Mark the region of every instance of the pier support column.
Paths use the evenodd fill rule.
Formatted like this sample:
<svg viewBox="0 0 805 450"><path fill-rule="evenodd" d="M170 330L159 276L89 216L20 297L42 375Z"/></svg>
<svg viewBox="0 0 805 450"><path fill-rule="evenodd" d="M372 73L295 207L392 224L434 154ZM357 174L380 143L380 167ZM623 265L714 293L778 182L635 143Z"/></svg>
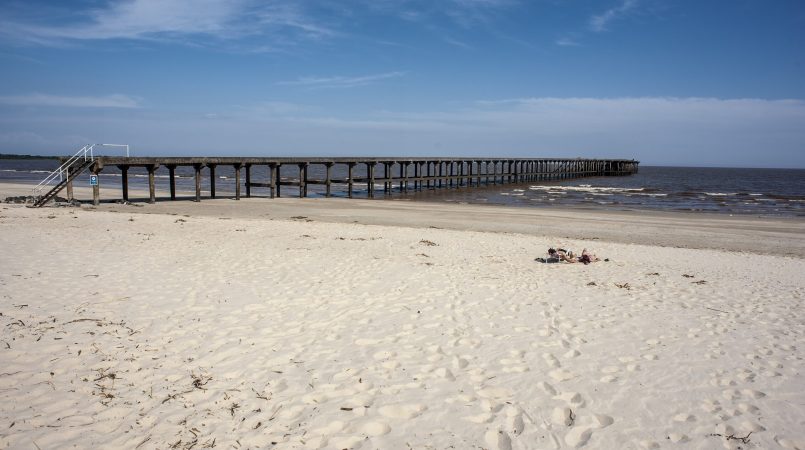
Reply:
<svg viewBox="0 0 805 450"><path fill-rule="evenodd" d="M439 160L438 165L438 187L441 188L443 187L443 162Z"/></svg>
<svg viewBox="0 0 805 450"><path fill-rule="evenodd" d="M468 187L472 187L472 174L473 174L472 170L472 166L473 162L471 161L467 161L467 185Z"/></svg>
<svg viewBox="0 0 805 450"><path fill-rule="evenodd" d="M202 164L194 164L195 178L195 197L194 201L199 202L201 201L201 170L203 166Z"/></svg>
<svg viewBox="0 0 805 450"><path fill-rule="evenodd" d="M387 195L390 193L391 183L389 180L390 176L390 164L386 162L383 163L384 167L384 194Z"/></svg>
<svg viewBox="0 0 805 450"><path fill-rule="evenodd" d="M352 198L353 196L353 187L354 183L353 178L353 169L356 163L352 162L348 162L350 163L347 163L348 169L347 167L348 194L348 198Z"/></svg>
<svg viewBox="0 0 805 450"><path fill-rule="evenodd" d="M169 173L169 178L170 196L171 200L176 200L176 193L175 176L175 172L176 166L174 165L168 165Z"/></svg>
<svg viewBox="0 0 805 450"><path fill-rule="evenodd" d="M251 164L245 164L245 179L246 197L249 198L251 197Z"/></svg>
<svg viewBox="0 0 805 450"><path fill-rule="evenodd" d="M404 164L403 162L398 162L399 168L399 189L401 193L406 191L405 190L405 183L406 173L405 173L407 168Z"/></svg>
<svg viewBox="0 0 805 450"><path fill-rule="evenodd" d="M68 201L72 201L74 198L72 175L68 171L68 180L66 185L67 197Z"/></svg>
<svg viewBox="0 0 805 450"><path fill-rule="evenodd" d="M269 182L270 194L270 198L279 197L280 194L279 189L279 164L269 164L269 176L270 180Z"/></svg>
<svg viewBox="0 0 805 450"><path fill-rule="evenodd" d="M326 192L325 194L327 198L331 197L331 188L332 184L331 179L331 171L333 164L334 163L325 163L325 186Z"/></svg>
<svg viewBox="0 0 805 450"><path fill-rule="evenodd" d="M451 161L447 164L449 164L449 168L448 173L449 181L448 186L452 189L454 182L453 178L454 174L454 163L455 162Z"/></svg>
<svg viewBox="0 0 805 450"><path fill-rule="evenodd" d="M240 170L242 166L240 165L242 164L235 164L233 165L235 172L235 200L240 200L241 194L241 175Z"/></svg>
<svg viewBox="0 0 805 450"><path fill-rule="evenodd" d="M98 183L92 186L93 190L93 205L98 206L100 203L100 176L99 178L100 168L94 166L92 170L92 174L97 176Z"/></svg>
<svg viewBox="0 0 805 450"><path fill-rule="evenodd" d="M154 204L156 200L155 189L155 171L158 166L154 165L146 166L148 172L149 194L149 203Z"/></svg>
<svg viewBox="0 0 805 450"><path fill-rule="evenodd" d="M307 194L307 171L308 163L298 163L299 173L299 198L305 198Z"/></svg>
<svg viewBox="0 0 805 450"><path fill-rule="evenodd" d="M367 179L368 177L367 186L367 194L368 198L374 198L374 189L375 179L374 170L376 163L374 162L366 163L367 169Z"/></svg>
<svg viewBox="0 0 805 450"><path fill-rule="evenodd" d="M128 172L129 166L118 166L121 172L122 196L124 201L129 201L128 182ZM72 199L71 185L68 185L68 199Z"/></svg>
<svg viewBox="0 0 805 450"><path fill-rule="evenodd" d="M215 164L208 164L209 171L210 175L210 198L215 200L216 196L216 176L215 172L216 166Z"/></svg>

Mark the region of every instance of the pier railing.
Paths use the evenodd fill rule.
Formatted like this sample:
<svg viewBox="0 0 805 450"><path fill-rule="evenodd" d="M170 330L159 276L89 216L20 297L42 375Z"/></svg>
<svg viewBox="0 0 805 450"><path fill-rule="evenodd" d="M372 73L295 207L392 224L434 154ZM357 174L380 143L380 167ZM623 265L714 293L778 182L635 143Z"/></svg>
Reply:
<svg viewBox="0 0 805 450"><path fill-rule="evenodd" d="M308 197L308 187L312 185L324 185L324 196L331 197L335 186L344 186L347 198L355 195L355 185L366 184L366 198L375 198L376 191L382 191L384 196L427 189L478 187L499 184L557 181L589 177L630 175L638 172L639 161L623 159L475 158L415 158L395 157L373 158L269 158L247 157L118 157L96 156L89 170L97 176L105 167L115 166L121 170L123 200L128 200L128 171L134 167L144 168L148 171L149 201L156 202L155 172L162 167L168 168L170 199L176 200L176 167L193 167L195 184L194 201L202 201L202 170L207 168L209 179L208 198L216 198L216 167L221 166L234 167L235 199L241 199L243 186L247 197L251 197L253 188L268 188L267 197L280 197L285 186L298 187L298 197ZM252 182L252 172L261 167L267 173L266 182ZM309 178L309 167L320 164L324 173L324 178ZM291 179L281 177L281 169L288 166L296 167L298 176ZM93 203L100 203L100 186L96 183L93 187ZM345 170L345 176L333 177L332 168L340 164ZM355 172L358 168L362 168L360 176Z"/></svg>

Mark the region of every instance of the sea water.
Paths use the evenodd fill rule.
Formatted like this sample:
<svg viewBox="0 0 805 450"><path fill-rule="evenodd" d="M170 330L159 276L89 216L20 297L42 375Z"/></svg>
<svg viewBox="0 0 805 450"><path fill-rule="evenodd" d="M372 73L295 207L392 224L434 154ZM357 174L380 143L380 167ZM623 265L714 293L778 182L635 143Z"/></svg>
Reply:
<svg viewBox="0 0 805 450"><path fill-rule="evenodd" d="M569 207L590 209L699 211L716 213L798 217L805 217L805 169L703 168L640 166L638 174L620 177L596 177L565 181L491 185L480 187L413 191L411 182L407 195L399 192L399 183L394 184L394 191L390 197L383 196L381 183L376 184L375 199L507 205L521 207ZM57 160L0 160L0 182L36 184L59 165ZM220 164L216 169L216 193L223 198L235 192L234 168ZM195 190L194 172L191 167L177 167L176 172L177 190L191 191ZM130 168L129 185L131 190L147 190L147 172L142 168ZM115 167L106 167L100 174L100 185L120 187L121 172ZM168 195L168 170L163 167L156 171L157 197ZM267 183L269 169L265 166L252 166L252 182ZM281 175L284 181L298 180L298 168L293 165L283 165ZM324 179L324 166L311 164L307 176L312 179ZM324 196L324 185L308 185L308 197ZM282 197L297 197L300 189L295 186L281 186ZM346 178L345 165L334 165L332 178ZM366 183L355 183L354 197L366 197ZM346 197L346 185L333 185L333 196ZM209 192L209 171L205 168L202 172L202 190ZM353 171L353 177L366 177L366 168L361 163ZM267 196L269 189L255 186L252 190L252 196ZM77 178L76 183L89 185L89 173L84 173ZM382 177L382 165L377 165L375 177ZM242 173L241 182L246 183Z"/></svg>

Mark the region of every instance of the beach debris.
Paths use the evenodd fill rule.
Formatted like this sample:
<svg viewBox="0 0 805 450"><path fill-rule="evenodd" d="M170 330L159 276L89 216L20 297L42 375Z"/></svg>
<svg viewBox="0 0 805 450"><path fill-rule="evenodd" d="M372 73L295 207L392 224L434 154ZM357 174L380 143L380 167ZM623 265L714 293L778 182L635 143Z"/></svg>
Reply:
<svg viewBox="0 0 805 450"><path fill-rule="evenodd" d="M212 376L201 374L197 375L191 372L192 384L195 389L207 390L203 387L212 379Z"/></svg>
<svg viewBox="0 0 805 450"><path fill-rule="evenodd" d="M424 253L420 253L416 254L416 256L420 256L424 257L429 258L430 256Z"/></svg>
<svg viewBox="0 0 805 450"><path fill-rule="evenodd" d="M429 240L428 240L422 239L424 240L420 240L419 243L428 246L439 246L436 243Z"/></svg>
<svg viewBox="0 0 805 450"><path fill-rule="evenodd" d="M596 282L592 281L590 282L589 283L588 281L587 286L597 286Z"/></svg>
<svg viewBox="0 0 805 450"><path fill-rule="evenodd" d="M306 222L312 222L313 220L308 218L307 216L303 216L299 215L301 216L291 216L290 218L294 220L303 220Z"/></svg>
<svg viewBox="0 0 805 450"><path fill-rule="evenodd" d="M702 285L707 283L707 281L705 280L700 280L692 282L692 284Z"/></svg>
<svg viewBox="0 0 805 450"><path fill-rule="evenodd" d="M654 273L649 273L646 275L651 276L657 276L661 275L657 272L652 272Z"/></svg>
<svg viewBox="0 0 805 450"><path fill-rule="evenodd" d="M696 276L688 274L683 274L682 276L686 278L693 278Z"/></svg>
<svg viewBox="0 0 805 450"><path fill-rule="evenodd" d="M631 288L631 287L629 283L625 283L619 284L620 283L615 283L615 286L622 289L630 290Z"/></svg>
<svg viewBox="0 0 805 450"><path fill-rule="evenodd" d="M174 221L174 223L183 223L188 222L184 219L180 218Z"/></svg>
<svg viewBox="0 0 805 450"><path fill-rule="evenodd" d="M737 440L744 444L747 444L751 442L750 437L752 433L751 430L747 435L743 437L735 436L735 432L729 435L726 435L718 433L713 433L709 436L718 437L723 437L726 441Z"/></svg>

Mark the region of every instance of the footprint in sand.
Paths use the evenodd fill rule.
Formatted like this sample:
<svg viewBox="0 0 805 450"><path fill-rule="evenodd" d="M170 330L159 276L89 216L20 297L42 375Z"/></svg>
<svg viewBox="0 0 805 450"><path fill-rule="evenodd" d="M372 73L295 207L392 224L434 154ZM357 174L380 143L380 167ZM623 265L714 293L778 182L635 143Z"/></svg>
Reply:
<svg viewBox="0 0 805 450"><path fill-rule="evenodd" d="M501 430L488 430L485 434L485 441L490 449L499 450L511 450L512 446L511 439L508 434Z"/></svg>
<svg viewBox="0 0 805 450"><path fill-rule="evenodd" d="M509 432L516 436L520 435L523 431L525 426L522 413L515 411L513 414L507 415L506 422L506 427Z"/></svg>
<svg viewBox="0 0 805 450"><path fill-rule="evenodd" d="M692 415L684 413L679 413L681 414L678 414L673 417L673 421L678 422L692 422L696 421L696 417Z"/></svg>
<svg viewBox="0 0 805 450"><path fill-rule="evenodd" d="M562 369L557 369L549 372L549 376L554 380L558 382L566 381L571 379L577 376L573 373Z"/></svg>
<svg viewBox="0 0 805 450"><path fill-rule="evenodd" d="M568 432L565 436L565 443L570 446L576 448L584 446L590 438L592 434L591 430L589 428L581 427L575 427Z"/></svg>
<svg viewBox="0 0 805 450"><path fill-rule="evenodd" d="M474 423L478 424L483 423L488 423L493 420L495 416L490 413L483 413L478 415L470 416L463 417L464 420Z"/></svg>
<svg viewBox="0 0 805 450"><path fill-rule="evenodd" d="M673 443L683 443L689 441L689 437L687 435L680 433L670 433L668 436L668 440Z"/></svg>
<svg viewBox="0 0 805 450"><path fill-rule="evenodd" d="M553 368L557 368L561 367L561 365L559 361L553 354L549 353L544 353L542 356L548 366Z"/></svg>
<svg viewBox="0 0 805 450"><path fill-rule="evenodd" d="M551 420L554 424L562 426L568 426L568 427L573 425L576 417L570 408L566 407L556 407L552 412L551 416Z"/></svg>
<svg viewBox="0 0 805 450"><path fill-rule="evenodd" d="M356 436L348 435L346 436L337 436L329 438L328 443L328 447L342 449L348 449L357 448L365 440L365 436Z"/></svg>
<svg viewBox="0 0 805 450"><path fill-rule="evenodd" d="M387 434L391 431L391 427L387 423L375 421L371 421L363 424L358 427L359 432L368 436L379 436Z"/></svg>
<svg viewBox="0 0 805 450"><path fill-rule="evenodd" d="M508 389L496 387L486 387L477 391L477 394L482 397L492 399L507 399L511 398L512 394Z"/></svg>
<svg viewBox="0 0 805 450"><path fill-rule="evenodd" d="M544 382L539 382L538 384L537 382L537 387L547 394L553 396L557 395L557 391L553 386L548 383Z"/></svg>
<svg viewBox="0 0 805 450"><path fill-rule="evenodd" d="M567 392L560 394L553 398L560 400L564 402L570 406L576 408L583 407L585 403L582 396L578 393L574 392Z"/></svg>
<svg viewBox="0 0 805 450"><path fill-rule="evenodd" d="M418 416L428 408L422 404L402 404L400 405L389 405L378 408L379 413L384 416L389 418L404 419L410 419Z"/></svg>
<svg viewBox="0 0 805 450"><path fill-rule="evenodd" d="M602 414L592 414L592 422L593 426L600 429L608 427L614 423L614 419L610 416Z"/></svg>

